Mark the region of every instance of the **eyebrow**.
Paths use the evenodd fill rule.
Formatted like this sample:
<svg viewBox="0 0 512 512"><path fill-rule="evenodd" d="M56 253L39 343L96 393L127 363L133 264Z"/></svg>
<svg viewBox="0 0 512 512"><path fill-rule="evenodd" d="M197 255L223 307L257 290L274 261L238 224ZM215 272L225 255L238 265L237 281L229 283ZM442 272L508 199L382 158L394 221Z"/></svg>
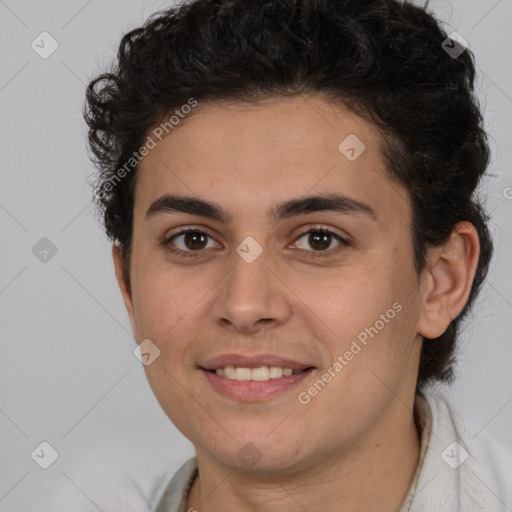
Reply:
<svg viewBox="0 0 512 512"><path fill-rule="evenodd" d="M268 211L268 218L273 221L283 220L304 214L325 211L348 214L361 214L367 216L376 221L378 220L375 210L367 204L343 195L335 194L313 195L285 201L277 204ZM188 196L170 195L166 194L154 201L146 212L146 220L158 214L178 212L205 217L225 223L229 223L233 220L232 214L216 203L196 197Z"/></svg>

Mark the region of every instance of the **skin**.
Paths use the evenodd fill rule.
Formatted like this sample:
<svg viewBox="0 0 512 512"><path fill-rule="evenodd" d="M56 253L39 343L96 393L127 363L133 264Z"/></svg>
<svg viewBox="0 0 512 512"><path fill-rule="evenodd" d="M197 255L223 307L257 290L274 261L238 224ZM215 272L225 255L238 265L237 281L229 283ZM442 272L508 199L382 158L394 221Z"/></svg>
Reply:
<svg viewBox="0 0 512 512"><path fill-rule="evenodd" d="M408 493L419 457L419 438L413 417L416 380L423 337L434 338L443 333L468 299L479 255L478 237L473 224L460 222L445 246L429 250L426 268L419 277L415 272L410 227L411 207L407 191L385 176L380 133L374 125L319 96L267 100L251 106L234 102L202 104L141 161L136 185L130 291L123 280L120 247L112 248L116 274L137 342L150 338L162 353L145 371L153 391L166 414L195 447L200 475L189 494L187 507L206 512L222 510L269 511L323 510L328 511L397 511ZM217 393L196 367L209 357L233 352L248 354L270 353L311 363L316 369L301 385L269 400L243 403ZM278 202L310 195L325 195L334 191L370 205L377 213L377 221L367 215L324 211L309 213L274 222L266 214ZM307 391L366 328L374 325L397 301L403 308L306 406L297 401L298 392ZM218 203L233 216L228 223L176 211L145 217L149 206L164 193L193 196ZM167 252L160 242L188 226L209 232L199 259L182 257ZM307 258L321 251L302 234L321 226L353 242L345 247L332 238L323 252L332 254L330 258ZM355 161L349 161L337 147L350 134L355 134L367 147ZM264 252L249 264L235 250L248 235L256 239ZM261 457L249 465L236 455L248 442L254 445ZM175 249L192 252L196 247L183 236L174 239Z"/></svg>

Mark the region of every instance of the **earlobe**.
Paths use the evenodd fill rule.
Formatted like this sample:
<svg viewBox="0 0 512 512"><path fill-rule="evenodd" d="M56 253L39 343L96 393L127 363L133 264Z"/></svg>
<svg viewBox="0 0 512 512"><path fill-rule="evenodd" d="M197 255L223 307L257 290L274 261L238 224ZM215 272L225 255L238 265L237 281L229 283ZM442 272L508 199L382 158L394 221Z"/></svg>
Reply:
<svg viewBox="0 0 512 512"><path fill-rule="evenodd" d="M132 326L132 330L135 334L135 325L133 311L133 306L132 295L124 278L122 254L122 246L117 243L112 246L112 253L116 277L123 299Z"/></svg>
<svg viewBox="0 0 512 512"><path fill-rule="evenodd" d="M469 297L479 258L479 240L477 231L471 223L464 221L456 225L449 239L442 247L432 248L427 256L428 266L424 277L427 281L422 292L422 304L421 313L418 325L418 333L429 339L437 338L443 334L453 319L457 317L464 307Z"/></svg>

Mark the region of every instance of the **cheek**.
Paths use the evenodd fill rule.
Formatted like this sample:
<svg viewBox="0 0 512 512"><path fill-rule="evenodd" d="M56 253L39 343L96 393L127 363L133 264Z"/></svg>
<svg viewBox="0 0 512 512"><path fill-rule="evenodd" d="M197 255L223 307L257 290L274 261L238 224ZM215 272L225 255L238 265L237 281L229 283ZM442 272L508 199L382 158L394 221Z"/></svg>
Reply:
<svg viewBox="0 0 512 512"><path fill-rule="evenodd" d="M301 275L290 286L303 303L305 312L309 311L308 315L329 338L333 342L350 338L366 327L370 321L372 323L394 302L389 300L393 293L389 288L388 280L366 269L358 270L351 266L331 273L317 274L307 276Z"/></svg>
<svg viewBox="0 0 512 512"><path fill-rule="evenodd" d="M152 339L161 337L162 330L171 326L175 320L179 319L179 312L176 307L178 303L177 298L177 294L172 292L177 288L164 276L159 277L160 274L148 269L134 269L134 274L136 277L136 283L132 286L133 294L134 314L139 332L142 335Z"/></svg>
<svg viewBox="0 0 512 512"><path fill-rule="evenodd" d="M342 270L326 279L301 279L299 296L305 297L303 311L311 321L310 332L324 343L332 361L336 361L339 356L343 357L347 364L345 375L358 373L357 379L366 379L372 377L369 368L386 375L396 370L402 364L407 364L411 346L415 334L414 323L418 313L415 295L410 292L414 282L414 275L398 262L386 264L383 260L382 264Z"/></svg>
<svg viewBox="0 0 512 512"><path fill-rule="evenodd" d="M137 278L133 288L133 294L134 314L140 339L149 338L158 345L164 356L171 353L175 361L178 356L184 358L183 352L189 349L190 341L195 338L198 329L204 329L204 325L215 288L220 278L216 272L203 271L199 273L193 266L186 268L170 268L168 264L158 262L151 264L148 257L146 265L134 268Z"/></svg>

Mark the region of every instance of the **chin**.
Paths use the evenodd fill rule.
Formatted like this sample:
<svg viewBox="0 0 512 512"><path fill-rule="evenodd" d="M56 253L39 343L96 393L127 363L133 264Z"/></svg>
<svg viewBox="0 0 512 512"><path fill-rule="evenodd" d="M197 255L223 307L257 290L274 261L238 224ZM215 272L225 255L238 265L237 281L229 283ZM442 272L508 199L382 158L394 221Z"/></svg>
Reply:
<svg viewBox="0 0 512 512"><path fill-rule="evenodd" d="M229 443L215 445L207 448L210 457L214 458L220 464L237 471L264 472L283 472L296 471L308 467L308 458L304 450L304 443L299 441L291 444L289 436L287 444L284 439L267 439L263 436L259 440L247 435L235 439L231 438ZM202 451L196 449L199 459Z"/></svg>

